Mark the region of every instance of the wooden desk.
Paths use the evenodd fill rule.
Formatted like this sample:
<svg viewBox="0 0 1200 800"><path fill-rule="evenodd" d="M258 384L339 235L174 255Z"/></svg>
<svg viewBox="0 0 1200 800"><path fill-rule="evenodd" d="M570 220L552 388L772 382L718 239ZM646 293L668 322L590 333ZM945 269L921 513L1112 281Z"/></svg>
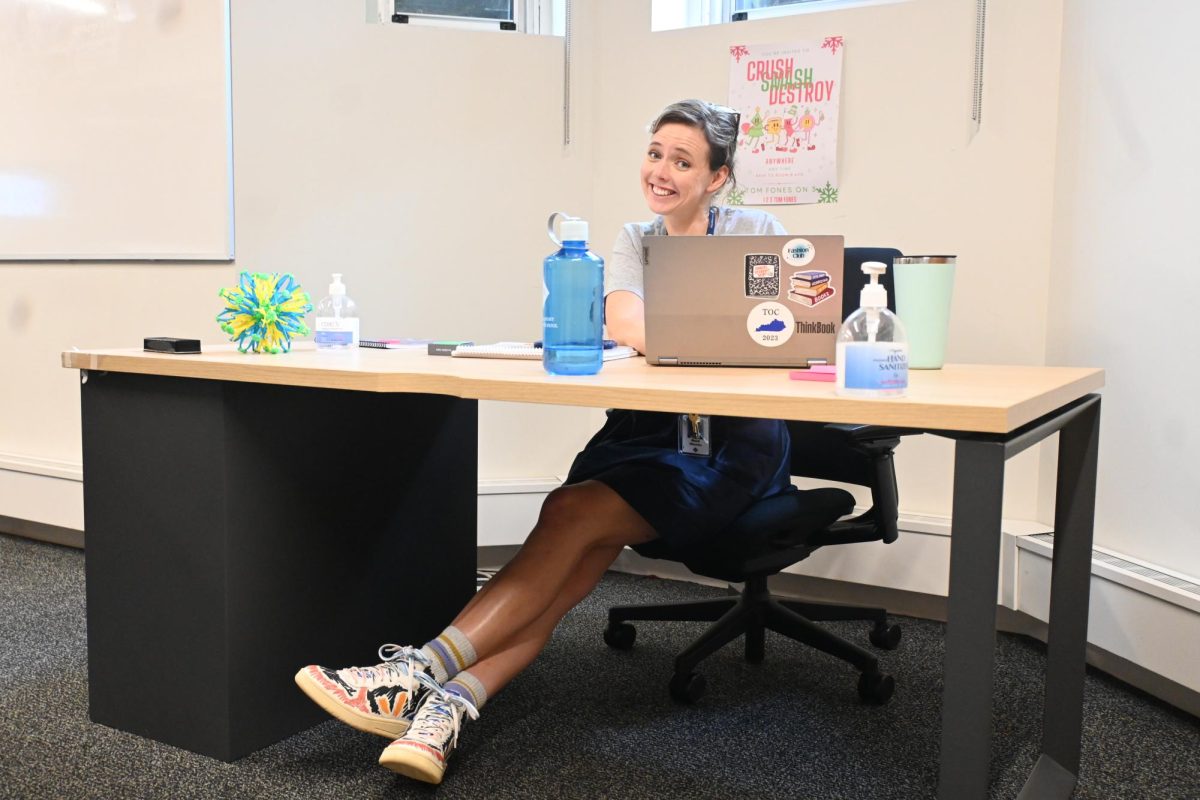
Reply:
<svg viewBox="0 0 1200 800"><path fill-rule="evenodd" d="M63 353L63 366L82 370L90 710L93 720L230 761L321 719L293 687L289 676L303 663L363 663L380 641L422 642L442 629L474 591L477 399L888 425L923 429L957 440L939 798L954 800L988 795L992 678L1004 462L1054 432L1060 433L1047 687L1055 709L1044 721L1042 755L1021 797L1067 797L1078 773L1099 409L1103 372L1093 369L949 365L941 371L912 371L908 396L884 401L837 398L831 384L789 381L784 370L648 367L641 358L607 363L597 377L547 377L538 362L432 357L413 351L318 353L302 345L287 356L243 355L227 348L196 356L168 356L124 349Z"/></svg>

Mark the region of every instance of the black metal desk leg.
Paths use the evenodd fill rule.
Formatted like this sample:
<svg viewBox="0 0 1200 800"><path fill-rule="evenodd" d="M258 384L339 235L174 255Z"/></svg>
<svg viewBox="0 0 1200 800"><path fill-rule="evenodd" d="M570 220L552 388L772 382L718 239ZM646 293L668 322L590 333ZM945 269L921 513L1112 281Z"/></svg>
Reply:
<svg viewBox="0 0 1200 800"><path fill-rule="evenodd" d="M1042 754L1019 799L1069 797L1078 778L1081 749L1082 711L1098 451L1100 404L1098 397L1060 430L1057 478L1053 562L1047 654L1046 693L1043 714Z"/></svg>
<svg viewBox="0 0 1200 800"><path fill-rule="evenodd" d="M993 674L1005 451L1003 443L962 440L956 443L952 521L950 577L946 642L943 717L938 794L939 800L964 800L988 796Z"/></svg>

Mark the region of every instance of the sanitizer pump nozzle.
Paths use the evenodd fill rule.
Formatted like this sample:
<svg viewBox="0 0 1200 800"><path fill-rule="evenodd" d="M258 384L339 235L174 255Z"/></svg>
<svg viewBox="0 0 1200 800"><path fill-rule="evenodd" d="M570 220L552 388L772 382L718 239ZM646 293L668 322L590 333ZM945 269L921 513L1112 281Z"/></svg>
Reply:
<svg viewBox="0 0 1200 800"><path fill-rule="evenodd" d="M879 310L887 307L887 297L886 288L879 283L879 278L886 272L887 264L880 262L864 262L861 267L863 273L869 276L870 280L862 289L860 293L860 307L867 311L867 319L868 341L875 342L879 329Z"/></svg>

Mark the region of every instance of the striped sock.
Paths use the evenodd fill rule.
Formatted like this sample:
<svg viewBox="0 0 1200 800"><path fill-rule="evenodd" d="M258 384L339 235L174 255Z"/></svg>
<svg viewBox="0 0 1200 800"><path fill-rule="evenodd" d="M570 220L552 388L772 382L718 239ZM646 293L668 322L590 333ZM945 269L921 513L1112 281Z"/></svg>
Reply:
<svg viewBox="0 0 1200 800"><path fill-rule="evenodd" d="M443 685L462 671L474 664L478 660L474 649L468 638L454 626L450 626L438 637L428 643L421 649L430 658L432 675L438 683Z"/></svg>
<svg viewBox="0 0 1200 800"><path fill-rule="evenodd" d="M488 698L487 691L481 682L467 670L460 672L451 680L444 685L444 689L449 693L453 693L472 703L477 710L481 710Z"/></svg>

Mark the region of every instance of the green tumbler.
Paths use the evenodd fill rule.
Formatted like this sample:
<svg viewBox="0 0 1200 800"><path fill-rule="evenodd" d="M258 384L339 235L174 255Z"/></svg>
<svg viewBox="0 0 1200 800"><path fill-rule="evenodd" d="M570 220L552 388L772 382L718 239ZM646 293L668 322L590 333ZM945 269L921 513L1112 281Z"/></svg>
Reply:
<svg viewBox="0 0 1200 800"><path fill-rule="evenodd" d="M893 269L897 315L904 324L909 343L908 367L916 369L938 369L943 366L954 279L956 256L949 255L895 257Z"/></svg>

